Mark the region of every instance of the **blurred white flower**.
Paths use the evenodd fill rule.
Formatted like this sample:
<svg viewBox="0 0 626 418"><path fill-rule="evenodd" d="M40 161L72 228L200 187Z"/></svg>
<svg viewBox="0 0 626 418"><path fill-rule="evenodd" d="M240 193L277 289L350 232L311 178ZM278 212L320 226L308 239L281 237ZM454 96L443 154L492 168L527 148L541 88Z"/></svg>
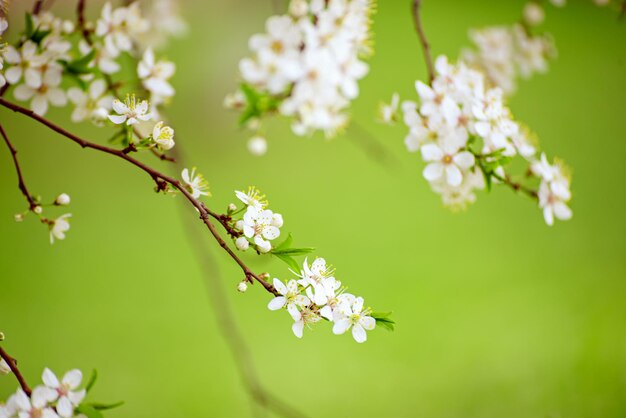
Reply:
<svg viewBox="0 0 626 418"><path fill-rule="evenodd" d="M208 191L209 186L208 183L202 174L196 173L196 169L197 168L193 167L190 173L186 167L182 171L182 178L185 184L187 189L192 195L192 197L196 199L203 195L208 196L211 194Z"/></svg>
<svg viewBox="0 0 626 418"><path fill-rule="evenodd" d="M50 241L52 245L55 239L60 240L65 239L65 234L70 228L69 218L73 215L70 214L65 214L51 221L49 225L50 233Z"/></svg>

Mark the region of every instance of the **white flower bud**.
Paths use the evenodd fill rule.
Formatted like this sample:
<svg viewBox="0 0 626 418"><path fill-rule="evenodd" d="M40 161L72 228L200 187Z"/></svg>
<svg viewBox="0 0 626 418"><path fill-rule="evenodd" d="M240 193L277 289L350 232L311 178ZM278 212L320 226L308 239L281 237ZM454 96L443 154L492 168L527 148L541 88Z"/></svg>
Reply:
<svg viewBox="0 0 626 418"><path fill-rule="evenodd" d="M537 2L531 1L526 4L523 11L524 21L528 24L532 26L539 25L544 21L545 15L543 8Z"/></svg>
<svg viewBox="0 0 626 418"><path fill-rule="evenodd" d="M264 241L259 244L257 244L257 248L260 253L268 253L272 248L271 243L268 241Z"/></svg>
<svg viewBox="0 0 626 418"><path fill-rule="evenodd" d="M228 206L228 210L229 212L233 212L237 210L237 208L235 204L234 203L230 203Z"/></svg>
<svg viewBox="0 0 626 418"><path fill-rule="evenodd" d="M55 200L55 205L65 206L70 204L70 197L68 194L64 193L61 193Z"/></svg>
<svg viewBox="0 0 626 418"><path fill-rule="evenodd" d="M246 292L247 288L248 287L246 282L244 280L237 285L237 290L242 293Z"/></svg>
<svg viewBox="0 0 626 418"><path fill-rule="evenodd" d="M237 248L242 251L246 251L249 247L249 242L244 236L237 238L235 243Z"/></svg>
<svg viewBox="0 0 626 418"><path fill-rule="evenodd" d="M248 151L252 154L256 156L260 156L264 155L267 151L267 143L266 139L260 136L254 136L249 140L247 145Z"/></svg>
<svg viewBox="0 0 626 418"><path fill-rule="evenodd" d="M10 373L11 371L9 364L3 359L0 359L0 375L6 375Z"/></svg>
<svg viewBox="0 0 626 418"><path fill-rule="evenodd" d="M274 213L272 218L271 225L279 228L283 226L283 218L281 214L275 213Z"/></svg>
<svg viewBox="0 0 626 418"><path fill-rule="evenodd" d="M237 92L227 95L224 100L223 104L225 108L230 109L238 109L244 107L246 103L246 99L244 95L241 91L237 91Z"/></svg>
<svg viewBox="0 0 626 418"><path fill-rule="evenodd" d="M308 5L306 1L304 0L292 0L289 6L289 12L293 17L298 18L302 17L308 13Z"/></svg>
<svg viewBox="0 0 626 418"><path fill-rule="evenodd" d="M244 221L242 220L238 220L235 224L235 229L237 229L239 231L243 231L244 225Z"/></svg>
<svg viewBox="0 0 626 418"><path fill-rule="evenodd" d="M37 214L42 214L43 210L44 209L40 206L36 206L33 208L33 212Z"/></svg>
<svg viewBox="0 0 626 418"><path fill-rule="evenodd" d="M24 214L20 213L14 215L15 222L22 222L24 219Z"/></svg>

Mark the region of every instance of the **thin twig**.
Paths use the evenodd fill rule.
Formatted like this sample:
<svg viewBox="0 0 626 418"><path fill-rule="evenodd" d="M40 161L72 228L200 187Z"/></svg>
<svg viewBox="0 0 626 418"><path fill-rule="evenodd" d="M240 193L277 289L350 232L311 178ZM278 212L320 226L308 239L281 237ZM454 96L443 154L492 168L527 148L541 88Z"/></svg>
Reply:
<svg viewBox="0 0 626 418"><path fill-rule="evenodd" d="M0 346L0 357L6 361L6 362L18 381L23 391L29 396L31 395L32 391L21 373L17 365L17 361L11 356Z"/></svg>
<svg viewBox="0 0 626 418"><path fill-rule="evenodd" d="M252 283L257 280L270 294L278 295L278 293L271 284L254 273L233 251L220 236L215 227L208 218L214 215L208 211L205 205L191 195L187 189L179 180L162 173L125 153L121 150L100 145L83 139L28 109L1 98L0 99L0 105L35 120L76 143L82 147L91 149L115 156L124 160L145 172L154 180L157 186L157 190L165 190L167 183L182 193L185 197L197 210L202 221L218 243L241 268L248 282Z"/></svg>
<svg viewBox="0 0 626 418"><path fill-rule="evenodd" d="M425 34L421 21L420 14L421 0L413 0L412 9L415 27L418 36L421 44L423 53L427 68L429 80L429 84L433 83L435 76L435 72L432 58L430 49L430 45Z"/></svg>
<svg viewBox="0 0 626 418"><path fill-rule="evenodd" d="M32 13L33 15L37 15L41 12L44 1L45 0L36 0L33 6Z"/></svg>
<svg viewBox="0 0 626 418"><path fill-rule="evenodd" d="M538 199L538 192L520 183L513 181L509 175L506 175L503 177L494 173L493 172L493 177L500 181L504 184L508 186L515 191L520 191L524 193L530 197L536 200Z"/></svg>
<svg viewBox="0 0 626 418"><path fill-rule="evenodd" d="M93 44L91 39L90 32L86 25L85 12L86 4L86 0L78 0L77 5L76 11L77 15L77 20L78 28L86 42L91 46Z"/></svg>
<svg viewBox="0 0 626 418"><path fill-rule="evenodd" d="M4 127L0 123L0 133L4 140L11 153L13 161L15 166L15 170L18 177L18 187L27 200L29 205L29 210L33 210L34 208L38 206L36 202L30 193L25 183L19 162L17 156L17 151L9 139Z"/></svg>

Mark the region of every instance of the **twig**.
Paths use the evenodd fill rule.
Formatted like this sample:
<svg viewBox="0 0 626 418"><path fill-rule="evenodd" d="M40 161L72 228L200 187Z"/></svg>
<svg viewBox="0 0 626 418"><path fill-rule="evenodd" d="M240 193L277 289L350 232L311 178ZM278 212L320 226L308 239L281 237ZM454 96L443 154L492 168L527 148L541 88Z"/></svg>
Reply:
<svg viewBox="0 0 626 418"><path fill-rule="evenodd" d="M254 280L258 282L270 293L278 296L278 293L271 284L254 273L247 266L233 251L220 236L215 227L210 221L209 217L214 215L208 212L205 205L191 195L184 185L178 180L154 169L125 153L121 150L100 145L83 139L73 134L45 118L26 108L20 106L4 99L0 97L0 105L35 120L76 143L82 147L91 149L115 156L124 160L145 172L154 180L157 186L157 190L163 190L167 184L180 191L185 197L197 210L202 221L218 243L241 268L247 281L253 284Z"/></svg>
<svg viewBox="0 0 626 418"><path fill-rule="evenodd" d="M38 206L36 202L33 198L28 189L25 183L17 156L17 151L9 139L5 130L1 123L0 125L0 133L4 140L11 153L13 161L15 166L15 170L18 177L18 187L27 200L29 205L29 210L33 210L34 208Z"/></svg>
<svg viewBox="0 0 626 418"><path fill-rule="evenodd" d="M45 0L36 0L33 6L32 13L33 15L37 15L41 12L44 1Z"/></svg>
<svg viewBox="0 0 626 418"><path fill-rule="evenodd" d="M431 55L430 49L430 45L424 32L423 27L421 21L420 14L421 0L413 0L412 9L415 27L418 36L421 44L423 53L427 68L429 80L429 84L433 84L432 83L435 77L435 72Z"/></svg>
<svg viewBox="0 0 626 418"><path fill-rule="evenodd" d="M90 30L86 27L85 10L86 4L86 0L78 0L77 5L76 11L77 15L77 21L78 27L82 35L85 40L90 46L93 44L90 35Z"/></svg>
<svg viewBox="0 0 626 418"><path fill-rule="evenodd" d="M492 176L515 191L520 191L524 193L530 197L536 200L538 199L538 192L520 183L516 182L511 179L509 175L506 175L503 177L494 173L493 172Z"/></svg>
<svg viewBox="0 0 626 418"><path fill-rule="evenodd" d="M30 397L32 391L25 380L19 369L17 365L17 361L12 357L0 346L0 357L6 361L6 362L18 381L23 391Z"/></svg>

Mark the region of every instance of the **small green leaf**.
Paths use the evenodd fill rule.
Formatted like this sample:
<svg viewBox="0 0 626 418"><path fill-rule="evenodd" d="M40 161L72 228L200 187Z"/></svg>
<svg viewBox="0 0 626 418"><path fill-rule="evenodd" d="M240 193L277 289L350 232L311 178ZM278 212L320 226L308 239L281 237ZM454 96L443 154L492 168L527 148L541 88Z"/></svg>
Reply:
<svg viewBox="0 0 626 418"><path fill-rule="evenodd" d="M99 411L106 410L114 409L124 405L125 401L121 401L117 402L108 404L100 403L93 402L88 404L89 405L95 409Z"/></svg>
<svg viewBox="0 0 626 418"><path fill-rule="evenodd" d="M276 249L272 250L272 254L276 254L277 255L279 254L291 256L299 256L311 253L316 249L312 247L304 247L302 248L294 248Z"/></svg>
<svg viewBox="0 0 626 418"><path fill-rule="evenodd" d="M33 19L31 14L26 12L25 17L25 32L26 38L30 39L34 32L35 31Z"/></svg>
<svg viewBox="0 0 626 418"><path fill-rule="evenodd" d="M395 321L389 318L393 312L374 312L369 315L376 320L376 324L381 326L386 329L390 331L395 331Z"/></svg>
<svg viewBox="0 0 626 418"><path fill-rule="evenodd" d="M49 30L41 30L37 29L31 36L30 39L34 42L39 45L43 40L48 35L53 31Z"/></svg>
<svg viewBox="0 0 626 418"><path fill-rule="evenodd" d="M96 369L93 369L92 373L88 382L85 388L88 393L92 388L96 382L98 377L98 373Z"/></svg>
<svg viewBox="0 0 626 418"><path fill-rule="evenodd" d="M285 254L279 254L271 253L280 259L284 262L295 272L299 272L300 270L300 266L296 260L290 256Z"/></svg>
<svg viewBox="0 0 626 418"><path fill-rule="evenodd" d="M104 415L102 413L92 406L88 404L81 404L76 408L76 412L83 414L88 418L104 418Z"/></svg>
<svg viewBox="0 0 626 418"><path fill-rule="evenodd" d="M287 249L285 248L290 248L293 241L293 237L292 237L291 233L289 233L286 239L273 250L273 251Z"/></svg>

